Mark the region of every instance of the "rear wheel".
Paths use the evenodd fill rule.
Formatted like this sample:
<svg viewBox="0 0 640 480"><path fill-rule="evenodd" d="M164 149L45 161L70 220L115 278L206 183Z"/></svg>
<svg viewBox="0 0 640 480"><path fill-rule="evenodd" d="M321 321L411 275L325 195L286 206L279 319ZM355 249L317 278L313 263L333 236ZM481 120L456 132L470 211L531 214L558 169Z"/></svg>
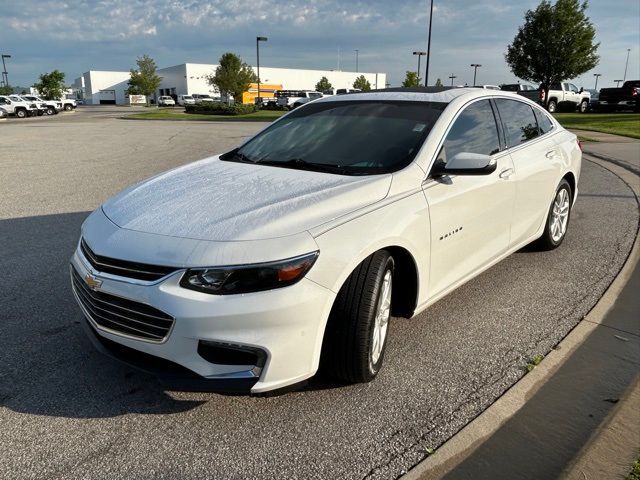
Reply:
<svg viewBox="0 0 640 480"><path fill-rule="evenodd" d="M579 108L580 113L586 113L588 110L589 104L587 100L584 100L580 103Z"/></svg>
<svg viewBox="0 0 640 480"><path fill-rule="evenodd" d="M379 251L364 260L352 273L340 290L333 306L327 326L322 351L321 368L329 376L351 383L367 382L375 378L382 366L386 345L391 309L394 263L393 258L385 251Z"/></svg>
<svg viewBox="0 0 640 480"><path fill-rule="evenodd" d="M571 187L567 181L563 179L556 190L556 194L549 209L546 226L543 234L535 244L543 250L551 250L561 246L567 231L570 218L572 193Z"/></svg>

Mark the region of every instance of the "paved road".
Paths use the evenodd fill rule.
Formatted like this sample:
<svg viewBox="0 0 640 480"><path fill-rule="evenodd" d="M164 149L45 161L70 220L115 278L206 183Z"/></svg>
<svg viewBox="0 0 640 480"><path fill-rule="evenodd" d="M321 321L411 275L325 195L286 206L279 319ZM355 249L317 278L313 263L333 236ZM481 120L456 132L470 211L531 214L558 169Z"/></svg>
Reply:
<svg viewBox="0 0 640 480"><path fill-rule="evenodd" d="M342 387L315 382L305 390L270 399L162 391L154 379L104 358L94 351L80 328L81 316L70 294L67 267L83 218L108 196L136 180L234 145L260 125L121 121L106 115L99 118L87 111L43 121L0 124L2 139L0 170L0 372L0 478L395 478L425 457L427 449L437 447L482 411L524 374L526 364L534 355L547 353L588 312L623 264L638 228L638 205L629 187L608 170L587 161L584 165L580 196L565 243L555 252L520 251L411 320L393 320L384 369L373 384Z"/></svg>

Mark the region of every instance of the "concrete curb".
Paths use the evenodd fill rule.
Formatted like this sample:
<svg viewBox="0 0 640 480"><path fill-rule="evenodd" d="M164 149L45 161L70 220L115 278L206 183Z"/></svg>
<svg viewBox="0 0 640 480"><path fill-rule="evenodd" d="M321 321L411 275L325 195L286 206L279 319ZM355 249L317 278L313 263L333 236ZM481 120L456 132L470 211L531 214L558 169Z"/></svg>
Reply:
<svg viewBox="0 0 640 480"><path fill-rule="evenodd" d="M635 242L622 269L599 301L585 317L545 358L542 363L516 383L488 408L440 447L435 452L409 471L403 478L409 480L422 479L438 479L443 477L473 453L478 447L521 409L526 403L553 375L600 324L628 281L640 261L640 237L636 234ZM597 157L590 160L611 171L628 184L638 199L640 188L637 177L628 167L603 161ZM589 444L583 448L576 466L585 464L589 459L588 449L590 445L599 445L596 432ZM618 456L626 460L627 452L618 452ZM614 411L606 423L613 423ZM617 459L609 457L613 463Z"/></svg>

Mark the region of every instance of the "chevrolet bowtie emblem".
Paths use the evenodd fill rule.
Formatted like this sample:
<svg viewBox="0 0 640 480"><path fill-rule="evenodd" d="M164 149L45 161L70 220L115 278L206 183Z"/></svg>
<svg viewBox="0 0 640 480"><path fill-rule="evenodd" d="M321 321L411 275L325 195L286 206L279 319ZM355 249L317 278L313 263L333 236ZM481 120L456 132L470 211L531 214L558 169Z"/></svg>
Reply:
<svg viewBox="0 0 640 480"><path fill-rule="evenodd" d="M103 282L103 281L90 274L87 273L84 278L84 280L88 287L93 290L98 290L101 286Z"/></svg>

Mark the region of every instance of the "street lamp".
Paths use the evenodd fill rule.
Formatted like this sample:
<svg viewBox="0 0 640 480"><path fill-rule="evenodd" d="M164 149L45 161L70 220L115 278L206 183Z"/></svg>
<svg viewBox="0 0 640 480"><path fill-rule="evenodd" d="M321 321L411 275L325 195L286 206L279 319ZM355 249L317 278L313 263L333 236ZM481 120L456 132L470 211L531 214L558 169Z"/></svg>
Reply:
<svg viewBox="0 0 640 480"><path fill-rule="evenodd" d="M6 69L5 58L11 58L11 55L6 54L2 54L1 56L3 65L3 70L2 75L3 81L5 86L9 86L8 77L8 73Z"/></svg>
<svg viewBox="0 0 640 480"><path fill-rule="evenodd" d="M451 85L453 88L453 84L454 82L452 81L458 77L456 76L452 73L452 75L447 78L451 79Z"/></svg>
<svg viewBox="0 0 640 480"><path fill-rule="evenodd" d="M593 74L596 79L595 84L595 86L594 88L597 92L597 86L599 77L603 75L602 74L597 73Z"/></svg>
<svg viewBox="0 0 640 480"><path fill-rule="evenodd" d="M431 36L432 28L433 6L433 0L431 0L430 7L429 27L428 38L428 42L427 55L426 64L425 81L424 83L425 87L428 86L429 66L430 58Z"/></svg>
<svg viewBox="0 0 640 480"><path fill-rule="evenodd" d="M355 51L356 57L356 72L357 74L359 70L358 69L358 60L359 50L357 49L353 50Z"/></svg>
<svg viewBox="0 0 640 480"><path fill-rule="evenodd" d="M630 51L632 49L628 48L627 51L627 55L626 59L625 68L623 79L623 82L626 81L626 77L628 64Z"/></svg>
<svg viewBox="0 0 640 480"><path fill-rule="evenodd" d="M616 81L616 88L620 87L619 86L619 83L625 81L623 80L614 80L615 83Z"/></svg>
<svg viewBox="0 0 640 480"><path fill-rule="evenodd" d="M481 64L477 64L473 63L475 64L470 64L470 66L474 68L474 75L473 82L473 86L476 86L476 78L477 68L482 67L482 65Z"/></svg>
<svg viewBox="0 0 640 480"><path fill-rule="evenodd" d="M421 56L426 55L426 52L422 51L414 51L413 54L418 56L418 65L417 69L418 81L418 86L420 86L419 75L420 68L420 64ZM426 87L426 82L425 85Z"/></svg>
<svg viewBox="0 0 640 480"><path fill-rule="evenodd" d="M259 49L259 45L261 41L267 42L268 38L267 37L259 36L256 37L257 60L257 75L258 79L257 84L257 88L258 104L260 108L262 105L261 95L260 90L260 72Z"/></svg>

